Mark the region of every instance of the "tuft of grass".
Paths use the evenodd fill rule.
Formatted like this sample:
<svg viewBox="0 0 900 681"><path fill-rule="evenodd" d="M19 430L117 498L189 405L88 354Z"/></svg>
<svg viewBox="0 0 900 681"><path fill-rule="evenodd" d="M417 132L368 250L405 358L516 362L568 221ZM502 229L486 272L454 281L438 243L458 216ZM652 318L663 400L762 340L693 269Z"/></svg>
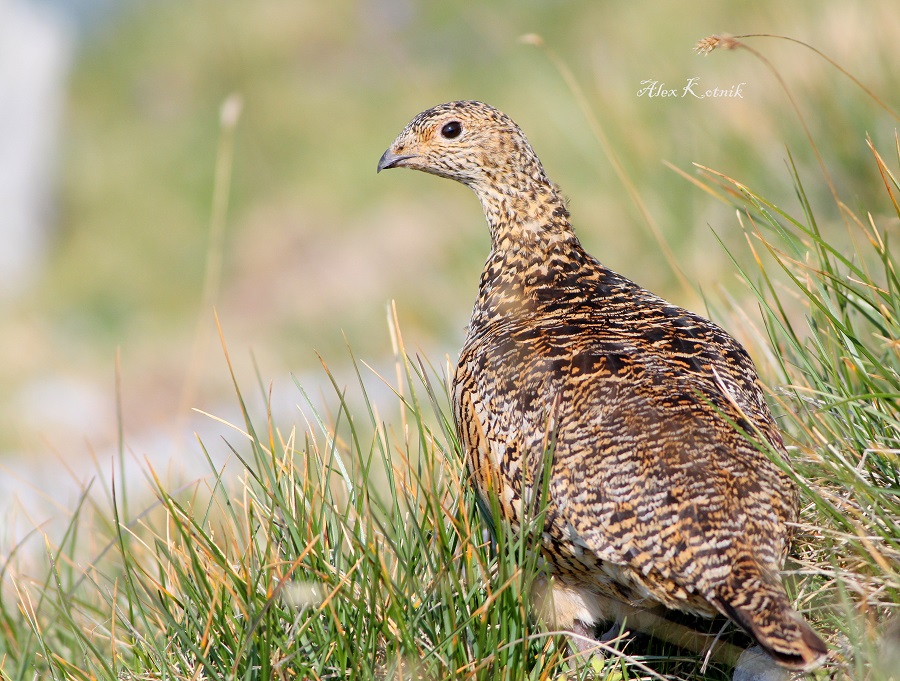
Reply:
<svg viewBox="0 0 900 681"><path fill-rule="evenodd" d="M228 480L200 443L212 467L208 480L175 492L148 470L157 500L137 519L121 517L122 504L112 488L110 561L70 562L82 516L75 512L70 532L58 548L48 548L49 574L45 582L29 585L24 576L14 576L16 608L0 600L3 625L15 634L0 646L2 675L17 679L30 678L35 668L45 678L364 679L548 679L574 667L560 638L542 631L527 609L532 582L542 573L526 543L532 530L515 537L501 530L493 544L484 532L447 413L447 382L423 361L412 362L400 348L397 357L397 381L391 385L399 412L392 421L383 420L369 396L361 364L357 364L355 400L322 363L335 391L334 413L325 414L308 401L306 429L282 432L269 416L261 423L253 418L236 380L235 391L245 418L230 449L244 466L240 480Z"/></svg>
<svg viewBox="0 0 900 681"><path fill-rule="evenodd" d="M797 481L803 493L804 507L795 542L798 599L832 636L836 669L853 679L894 679L900 641L894 629L900 609L900 281L889 237L900 219L898 178L868 136L866 140L886 194L886 209L860 214L842 201L790 88L772 64L740 39L764 37L788 40L816 53L859 87L872 102L897 121L900 117L864 84L821 51L801 41L774 35L714 36L700 41L696 49L706 54L717 48L744 48L767 65L784 90L802 126L844 226L845 236L839 240L832 224L821 224L791 152L786 162L799 209L792 213L725 174L698 165L705 179L696 183L708 192L734 204L756 264L754 271L735 263L758 301L770 350L765 372L778 387L771 396L779 408L782 427L793 449ZM895 135L897 162L900 167L900 139Z"/></svg>
<svg viewBox="0 0 900 681"><path fill-rule="evenodd" d="M900 388L900 282L887 235L896 223L892 217L859 216L841 203L851 248L837 247L820 226L795 166L788 160L800 211L794 215L730 177L702 167L708 190L723 192L733 200L757 266L756 271L737 265L758 301L771 350L765 372L778 387L770 395L778 409L780 422L792 452L804 505L795 540L797 588L800 603L831 637L837 666L849 679L894 679L892 660L900 643L885 631L900 611ZM870 150L884 180L889 205L900 219L896 198L898 188L896 177L870 141Z"/></svg>

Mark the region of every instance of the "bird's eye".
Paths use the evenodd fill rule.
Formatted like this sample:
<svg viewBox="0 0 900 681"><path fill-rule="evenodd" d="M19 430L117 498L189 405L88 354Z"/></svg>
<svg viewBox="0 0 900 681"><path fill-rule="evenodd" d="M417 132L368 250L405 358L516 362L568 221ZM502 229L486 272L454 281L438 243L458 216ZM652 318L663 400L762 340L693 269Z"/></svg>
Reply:
<svg viewBox="0 0 900 681"><path fill-rule="evenodd" d="M440 130L442 137L449 139L453 139L459 136L462 131L462 127L459 121L452 121L445 124Z"/></svg>

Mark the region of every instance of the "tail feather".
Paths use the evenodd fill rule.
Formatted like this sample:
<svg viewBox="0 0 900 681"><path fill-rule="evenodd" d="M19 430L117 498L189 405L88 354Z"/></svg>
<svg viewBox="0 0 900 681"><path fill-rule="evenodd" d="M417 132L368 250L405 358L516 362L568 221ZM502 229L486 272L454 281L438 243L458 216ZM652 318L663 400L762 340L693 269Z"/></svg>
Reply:
<svg viewBox="0 0 900 681"><path fill-rule="evenodd" d="M809 671L825 661L828 650L825 643L792 607L779 577L760 565L750 556L735 562L729 578L716 589L716 594L712 601L722 613L746 630L773 659L785 668L802 671Z"/></svg>

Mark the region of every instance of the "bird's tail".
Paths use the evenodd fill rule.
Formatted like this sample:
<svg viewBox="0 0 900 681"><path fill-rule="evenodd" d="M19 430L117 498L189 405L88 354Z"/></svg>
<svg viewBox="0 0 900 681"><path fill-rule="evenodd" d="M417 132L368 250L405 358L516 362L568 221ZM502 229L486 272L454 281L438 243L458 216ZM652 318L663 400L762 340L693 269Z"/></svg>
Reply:
<svg viewBox="0 0 900 681"><path fill-rule="evenodd" d="M745 629L774 660L784 667L794 670L808 671L823 663L827 655L827 645L792 607L778 575L761 565L752 556L746 555L735 561L728 579L717 588L712 601L721 612Z"/></svg>

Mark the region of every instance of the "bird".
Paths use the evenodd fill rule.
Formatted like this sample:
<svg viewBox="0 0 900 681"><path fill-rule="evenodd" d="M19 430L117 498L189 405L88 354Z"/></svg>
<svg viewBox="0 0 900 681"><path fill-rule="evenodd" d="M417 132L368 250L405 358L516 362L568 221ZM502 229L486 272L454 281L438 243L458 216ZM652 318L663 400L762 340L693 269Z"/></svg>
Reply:
<svg viewBox="0 0 900 681"><path fill-rule="evenodd" d="M792 606L780 576L790 543L789 527L798 517L798 493L789 475L790 458L768 405L754 364L744 347L717 324L669 302L600 263L583 248L571 224L567 200L551 180L518 124L501 111L480 101L454 101L427 109L411 120L378 160L377 170L407 168L454 180L471 188L480 200L490 233L490 248L450 391L456 428L479 500L495 499L508 526L522 532L528 506L539 496L546 472L545 522L536 543L552 574L543 607L554 624L582 640L601 624L624 616L674 610L704 617L723 615L738 625L782 668L809 671L826 661L827 644Z"/></svg>

